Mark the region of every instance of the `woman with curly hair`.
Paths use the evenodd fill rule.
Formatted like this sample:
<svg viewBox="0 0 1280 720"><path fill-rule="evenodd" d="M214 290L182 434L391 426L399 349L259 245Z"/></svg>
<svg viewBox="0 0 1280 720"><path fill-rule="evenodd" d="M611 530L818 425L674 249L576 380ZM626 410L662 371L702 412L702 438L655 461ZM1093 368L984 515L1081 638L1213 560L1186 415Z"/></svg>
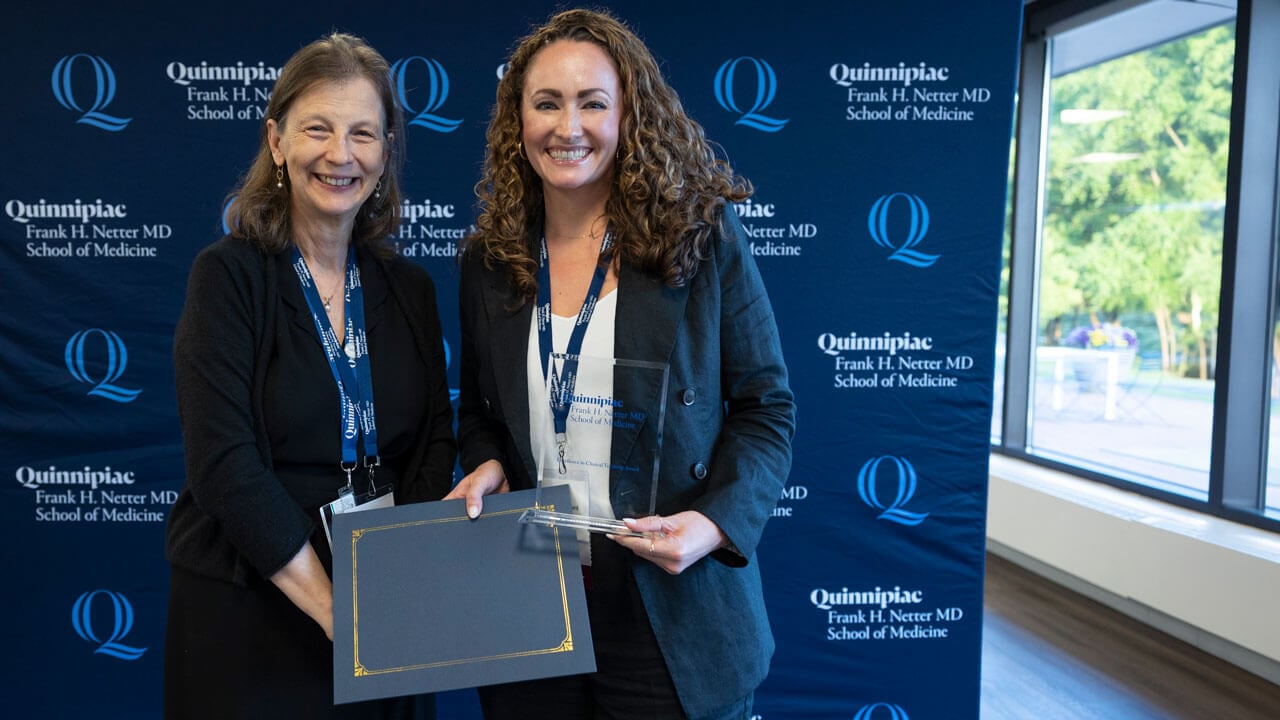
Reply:
<svg viewBox="0 0 1280 720"><path fill-rule="evenodd" d="M621 22L602 12L573 10L559 13L520 41L499 84L488 139L477 232L464 243L460 296L462 351L459 437L464 478L448 497L465 498L470 516L479 515L485 494L532 487L564 437L552 423L544 362L550 353L664 363L670 368L654 515L623 519L630 533L592 534L581 549L597 671L591 674L485 687L479 691L486 717L749 718L755 689L767 673L773 647L754 550L789 474L795 409L771 306L732 204L749 196L750 186L716 155L699 125L689 118L645 45ZM640 465L612 428L592 438L569 440L620 467ZM603 497L607 514L612 485L607 467L590 479L592 505ZM571 397L612 392L611 381L584 390L585 370Z"/></svg>

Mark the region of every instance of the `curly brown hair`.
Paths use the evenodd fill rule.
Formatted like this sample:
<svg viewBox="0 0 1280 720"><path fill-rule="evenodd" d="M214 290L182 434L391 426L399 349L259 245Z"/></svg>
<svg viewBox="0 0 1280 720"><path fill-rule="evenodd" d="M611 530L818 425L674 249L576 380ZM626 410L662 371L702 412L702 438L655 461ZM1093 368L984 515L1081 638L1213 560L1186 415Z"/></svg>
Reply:
<svg viewBox="0 0 1280 720"><path fill-rule="evenodd" d="M389 65L384 57L359 37L335 32L306 45L286 62L274 86L260 131L259 149L252 164L230 196L231 204L227 214L227 223L233 236L249 239L269 253L278 253L291 245L290 198L288 174L283 175L284 188L277 187L277 171L268 142L267 119L282 122L295 100L318 82L339 82L358 77L369 79L378 93L386 121L385 138L389 145L389 155L379 192L367 199L357 215L352 233L352 243L383 257L395 253L388 239L397 231L400 218L399 172L404 156L403 116L391 86Z"/></svg>
<svg viewBox="0 0 1280 720"><path fill-rule="evenodd" d="M561 40L595 43L609 55L617 69L622 100L618 157L605 212L614 230L615 252L632 265L676 288L690 281L705 258L725 204L746 199L753 192L749 181L735 174L726 160L720 157L699 124L687 115L674 89L664 79L650 50L625 24L604 11L577 9L558 13L517 43L497 88L497 96L487 133L487 149L483 174L475 189L480 208L476 232L464 242L464 251L481 253L487 267L505 266L518 293L527 299L536 296L537 258L530 239L530 228L541 228L544 218L542 182L520 150L522 131L521 106L526 76L532 60L548 45Z"/></svg>

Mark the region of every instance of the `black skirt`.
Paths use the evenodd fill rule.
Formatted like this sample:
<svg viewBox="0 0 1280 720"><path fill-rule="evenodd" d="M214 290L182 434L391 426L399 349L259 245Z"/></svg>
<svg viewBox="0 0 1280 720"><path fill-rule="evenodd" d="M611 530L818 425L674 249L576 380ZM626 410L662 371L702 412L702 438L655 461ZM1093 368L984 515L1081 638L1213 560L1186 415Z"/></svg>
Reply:
<svg viewBox="0 0 1280 720"><path fill-rule="evenodd" d="M333 704L333 647L323 630L269 581L254 574L246 587L187 572L175 567L171 568L163 683L164 717L176 720L290 719L421 719L434 717L434 701L428 696L338 705Z"/></svg>

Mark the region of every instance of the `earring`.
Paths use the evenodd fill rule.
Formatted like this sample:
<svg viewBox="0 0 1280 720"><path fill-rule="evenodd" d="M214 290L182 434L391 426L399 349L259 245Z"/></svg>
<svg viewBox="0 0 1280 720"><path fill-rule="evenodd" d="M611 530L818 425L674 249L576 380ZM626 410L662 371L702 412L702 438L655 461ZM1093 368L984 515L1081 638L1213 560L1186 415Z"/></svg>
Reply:
<svg viewBox="0 0 1280 720"><path fill-rule="evenodd" d="M382 179L380 178L377 183L375 187L374 198L381 198Z"/></svg>
<svg viewBox="0 0 1280 720"><path fill-rule="evenodd" d="M277 165L275 174L276 180L276 186L278 190L284 187L283 182L284 174L282 165Z"/></svg>
<svg viewBox="0 0 1280 720"><path fill-rule="evenodd" d="M519 156L527 160L527 157L524 149L522 141L521 143L518 143L518 152Z"/></svg>

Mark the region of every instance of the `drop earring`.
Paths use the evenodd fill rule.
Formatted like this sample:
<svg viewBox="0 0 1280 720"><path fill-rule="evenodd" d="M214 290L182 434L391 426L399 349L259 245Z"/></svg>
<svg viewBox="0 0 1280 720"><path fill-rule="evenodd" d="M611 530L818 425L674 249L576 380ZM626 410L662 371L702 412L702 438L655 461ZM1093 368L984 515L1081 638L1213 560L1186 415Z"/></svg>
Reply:
<svg viewBox="0 0 1280 720"><path fill-rule="evenodd" d="M283 166L277 164L275 173L276 183L277 189L281 189L284 187L283 180L284 179Z"/></svg>
<svg viewBox="0 0 1280 720"><path fill-rule="evenodd" d="M380 178L377 183L375 187L374 198L381 198L382 179Z"/></svg>

